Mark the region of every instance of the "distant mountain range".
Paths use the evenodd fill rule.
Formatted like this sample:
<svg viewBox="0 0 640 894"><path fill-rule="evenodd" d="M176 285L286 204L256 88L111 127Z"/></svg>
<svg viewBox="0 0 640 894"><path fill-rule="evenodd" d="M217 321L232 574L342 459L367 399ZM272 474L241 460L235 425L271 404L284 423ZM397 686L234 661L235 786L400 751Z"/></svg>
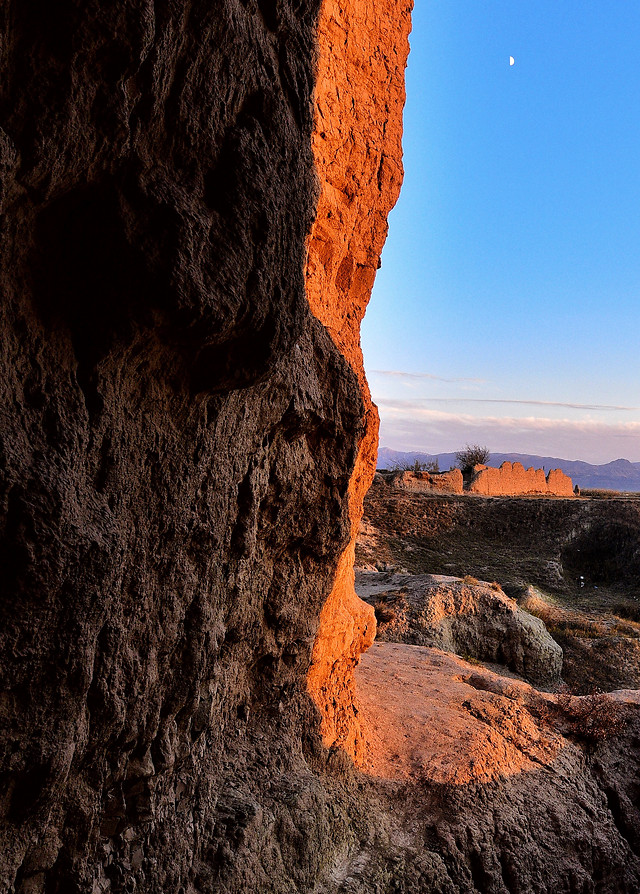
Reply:
<svg viewBox="0 0 640 894"><path fill-rule="evenodd" d="M524 467L544 468L547 472L551 469L559 468L566 474L581 488L609 489L626 492L640 492L640 463L633 463L625 459L620 459L601 465L596 465L581 461L572 461L554 457L512 453L492 453L487 465L498 468L505 461L522 463ZM384 469L391 468L398 464L433 461L437 459L441 471L445 471L456 464L455 453L428 454L419 452L402 452L383 447L378 450L378 467Z"/></svg>

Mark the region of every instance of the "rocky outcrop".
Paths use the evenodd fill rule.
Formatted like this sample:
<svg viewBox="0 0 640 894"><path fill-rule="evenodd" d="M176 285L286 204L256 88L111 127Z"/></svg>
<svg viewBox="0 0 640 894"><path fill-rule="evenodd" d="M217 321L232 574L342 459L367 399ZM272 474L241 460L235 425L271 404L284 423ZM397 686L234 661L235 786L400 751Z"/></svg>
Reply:
<svg viewBox="0 0 640 894"><path fill-rule="evenodd" d="M640 890L639 826L640 814L629 784L640 781L640 753L637 742L639 696L635 691L572 700L545 695L518 681L506 679L435 649L392 643L375 643L356 671L365 729L371 742L369 771L388 794L391 822L381 829L380 839L388 841L386 867L382 845L377 852L363 847L348 867L349 883L339 891L368 891L365 879L391 877L397 889L415 892L545 894L574 891L627 894Z"/></svg>
<svg viewBox="0 0 640 894"><path fill-rule="evenodd" d="M434 647L485 661L498 663L538 685L554 686L560 682L563 657L562 649L549 634L542 620L519 608L515 601L507 597L498 585L436 575L412 575L366 572L359 572L357 576L357 591L374 605L378 622L378 640Z"/></svg>
<svg viewBox="0 0 640 894"><path fill-rule="evenodd" d="M342 555L330 596L323 607L308 680L309 691L321 711L323 739L327 745L340 745L359 758L361 739L354 700L353 670L361 652L370 645L376 632L372 609L356 597L353 582L355 544L365 496L376 471L378 416L365 378L359 331L376 273L387 230L387 216L398 196L402 179L401 145L404 80L412 0L324 0L320 13L315 125L313 147L320 188L317 213L309 240L307 267L307 295L312 312L322 323L357 377L363 406L362 421L364 427L348 491L351 532L349 544Z"/></svg>
<svg viewBox="0 0 640 894"><path fill-rule="evenodd" d="M470 493L494 496L541 495L565 497L574 497L573 482L559 469L552 470L545 476L544 470L531 468L525 470L521 463L503 462L499 469L480 465L474 467L472 476L466 489Z"/></svg>
<svg viewBox="0 0 640 894"><path fill-rule="evenodd" d="M320 609L326 600L308 686L324 712L325 739L356 747L350 673L359 653L373 637L372 611L356 599L352 584L353 540L375 457L376 425L362 370L357 335L400 182L400 120L409 4L324 3L318 28L316 5L225 2L214 9L202 2L166 11L143 3L36 13L20 3L5 16L3 98L3 414L1 463L4 677L3 728L8 730L2 878L35 890L44 885L118 887L127 871L151 889L176 889L196 876L234 889L234 878L251 878L251 846L234 866L232 847L242 848L246 824L276 822L259 777L297 772L303 729L314 729L304 687ZM264 756L237 747L256 727L269 743ZM315 136L312 144L315 38L321 39ZM298 871L281 855L273 879ZM307 294L303 280L307 233L317 219L308 247ZM192 812L194 804L201 812L195 850ZM317 215L314 202L316 169L321 188ZM158 849L170 829L171 854Z"/></svg>
<svg viewBox="0 0 640 894"><path fill-rule="evenodd" d="M2 558L2 816L0 868L3 889L68 891L291 890L308 888L343 840L343 822L303 758L302 745L319 755L317 716L305 688L320 612L327 598L309 686L319 705L340 702L327 737L352 744L349 670L372 635L371 610L357 602L350 586L353 534L375 457L375 417L364 382L356 337L401 176L399 138L409 4L325 3L318 32L319 2L246 2L37 4L10 0L2 18L0 158L2 169L2 304L0 308L0 551ZM313 96L318 36L321 50L315 138Z"/></svg>

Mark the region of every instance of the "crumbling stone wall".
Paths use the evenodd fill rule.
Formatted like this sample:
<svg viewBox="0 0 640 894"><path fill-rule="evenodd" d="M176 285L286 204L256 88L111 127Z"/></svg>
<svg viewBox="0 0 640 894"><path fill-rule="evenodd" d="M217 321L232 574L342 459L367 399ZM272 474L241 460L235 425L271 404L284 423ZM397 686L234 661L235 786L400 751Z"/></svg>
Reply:
<svg viewBox="0 0 640 894"><path fill-rule="evenodd" d="M573 482L559 469L552 470L545 476L544 470L531 468L525 470L521 463L504 462L498 469L481 465L474 466L472 477L466 489L471 493L496 496L541 495L570 497L574 495Z"/></svg>
<svg viewBox="0 0 640 894"><path fill-rule="evenodd" d="M463 475L459 469L452 469L446 472L434 473L423 471L407 471L397 473L392 479L393 485L404 489L425 492L437 492L457 494L463 493Z"/></svg>

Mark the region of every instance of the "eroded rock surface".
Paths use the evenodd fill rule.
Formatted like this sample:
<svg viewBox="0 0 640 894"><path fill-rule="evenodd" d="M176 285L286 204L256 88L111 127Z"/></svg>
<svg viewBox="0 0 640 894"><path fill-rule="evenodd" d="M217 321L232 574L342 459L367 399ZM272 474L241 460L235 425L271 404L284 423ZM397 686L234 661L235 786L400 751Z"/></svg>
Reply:
<svg viewBox="0 0 640 894"><path fill-rule="evenodd" d="M349 489L367 413L357 373L309 307L305 291L306 240L315 216L317 185L312 139L318 2L74 3L46 5L9 0L2 18L0 161L2 169L2 304L0 310L0 553L2 561L2 829L0 867L3 889L78 891L266 890L310 885L332 853L332 828L343 825L302 756L303 741L316 754L318 718L305 689L317 621L354 528Z"/></svg>
<svg viewBox="0 0 640 894"><path fill-rule="evenodd" d="M356 751L359 740L351 674L360 652L373 639L373 612L353 593L353 545L364 495L374 468L377 422L364 380L358 333L401 178L400 130L410 2L195 2L184 6L135 2L52 6L9 1L3 20L0 161L2 168L2 249L0 491L2 565L3 728L2 881L18 890L228 890L309 888L349 837L346 819L304 759L323 762L318 719L306 686L321 709L324 739ZM313 673L306 680L315 641Z"/></svg>
<svg viewBox="0 0 640 894"><path fill-rule="evenodd" d="M465 656L503 665L532 682L549 686L560 683L563 656L562 649L549 634L542 620L524 611L496 585L444 576L359 572L356 581L357 592L374 605L378 622L378 640L436 647Z"/></svg>
<svg viewBox="0 0 640 894"><path fill-rule="evenodd" d="M376 643L364 657L356 673L366 732L371 742L369 772L385 786L392 811L377 854L369 856L368 878L380 874L385 834L388 849L395 848L397 876L405 881L407 891L484 892L491 894L555 894L560 891L635 892L640 888L640 816L633 792L640 779L640 755L637 736L640 717L638 693L618 693L598 706L606 719L598 734L586 740L579 698L567 706L521 682L508 680L434 649L393 643ZM352 884L341 891L367 891L354 859Z"/></svg>
<svg viewBox="0 0 640 894"><path fill-rule="evenodd" d="M402 180L402 111L405 97L404 80L412 0L324 0L320 13L315 126L312 148L321 185L316 218L310 235L307 266L307 294L311 310L324 325L357 377L363 404L364 433L359 442L356 462L349 484L350 541L341 558L332 591L322 611L308 682L309 691L322 712L322 735L327 746L340 745L356 758L361 755L361 737L354 701L353 670L361 652L373 642L376 622L370 607L356 597L353 580L355 546L365 496L376 471L378 416L366 381L360 344L360 327L371 292L387 230L387 215L397 200Z"/></svg>

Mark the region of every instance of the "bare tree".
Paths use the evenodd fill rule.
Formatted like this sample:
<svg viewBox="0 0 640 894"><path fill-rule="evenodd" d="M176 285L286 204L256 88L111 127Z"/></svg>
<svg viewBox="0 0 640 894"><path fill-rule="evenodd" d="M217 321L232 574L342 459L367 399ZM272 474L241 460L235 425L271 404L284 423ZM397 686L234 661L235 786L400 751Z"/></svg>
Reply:
<svg viewBox="0 0 640 894"><path fill-rule="evenodd" d="M479 445L467 445L464 450L455 453L458 467L462 470L463 474L470 472L476 464L486 465L490 457L490 452L488 447Z"/></svg>

